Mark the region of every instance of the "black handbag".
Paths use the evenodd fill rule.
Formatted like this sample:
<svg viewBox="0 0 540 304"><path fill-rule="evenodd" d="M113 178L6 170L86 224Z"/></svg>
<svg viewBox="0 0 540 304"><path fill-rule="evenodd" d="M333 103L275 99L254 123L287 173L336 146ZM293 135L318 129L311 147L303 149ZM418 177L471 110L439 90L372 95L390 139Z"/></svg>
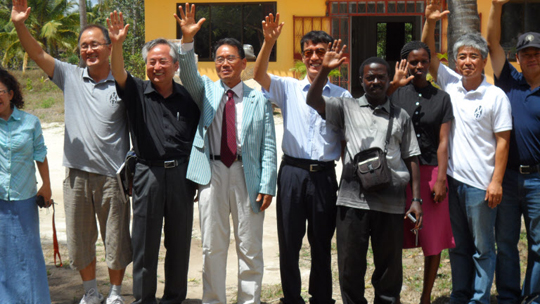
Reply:
<svg viewBox="0 0 540 304"><path fill-rule="evenodd" d="M368 192L377 191L384 189L391 185L392 180L391 171L387 164L386 154L387 156L387 146L390 139L393 121L393 107L390 103L390 109L389 120L384 149L384 152L381 148L375 147L361 151L354 156L353 163L355 170L357 176L363 189Z"/></svg>

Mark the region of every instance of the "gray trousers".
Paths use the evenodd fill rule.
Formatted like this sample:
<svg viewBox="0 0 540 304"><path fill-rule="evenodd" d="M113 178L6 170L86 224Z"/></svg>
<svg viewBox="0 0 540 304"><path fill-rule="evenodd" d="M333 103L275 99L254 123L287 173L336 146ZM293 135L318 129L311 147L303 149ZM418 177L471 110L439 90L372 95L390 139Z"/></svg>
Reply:
<svg viewBox="0 0 540 304"><path fill-rule="evenodd" d="M156 303L157 271L158 257L160 245L162 226L164 227L165 238L164 245L167 250L165 260L165 288L161 303L181 303L186 298L188 269L193 216L193 200L195 192L195 184L186 179L187 161L185 163L173 168L151 167L137 162L133 186L133 210L132 233L133 257L133 292L135 299L135 303ZM165 222L163 226L163 218Z"/></svg>

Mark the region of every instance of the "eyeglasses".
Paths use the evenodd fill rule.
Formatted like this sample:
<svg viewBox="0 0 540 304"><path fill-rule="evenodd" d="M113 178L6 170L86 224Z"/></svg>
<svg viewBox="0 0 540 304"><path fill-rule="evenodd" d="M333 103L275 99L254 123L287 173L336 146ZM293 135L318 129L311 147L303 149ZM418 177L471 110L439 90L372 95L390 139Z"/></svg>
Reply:
<svg viewBox="0 0 540 304"><path fill-rule="evenodd" d="M230 55L225 57L220 56L215 59L215 63L219 64L223 64L226 60L229 64L232 64L236 62L240 57L234 55Z"/></svg>
<svg viewBox="0 0 540 304"><path fill-rule="evenodd" d="M107 43L93 43L89 45L87 44L83 44L80 46L80 50L83 51L87 51L90 47L92 50L96 50L101 46L106 45L110 45Z"/></svg>
<svg viewBox="0 0 540 304"><path fill-rule="evenodd" d="M312 53L316 53L318 57L324 57L325 53L327 52L326 49L322 48L318 48L316 49L307 49L303 51L303 56L307 58L311 57L314 54Z"/></svg>
<svg viewBox="0 0 540 304"><path fill-rule="evenodd" d="M10 91L4 90L0 90L0 96L1 96L8 93Z"/></svg>

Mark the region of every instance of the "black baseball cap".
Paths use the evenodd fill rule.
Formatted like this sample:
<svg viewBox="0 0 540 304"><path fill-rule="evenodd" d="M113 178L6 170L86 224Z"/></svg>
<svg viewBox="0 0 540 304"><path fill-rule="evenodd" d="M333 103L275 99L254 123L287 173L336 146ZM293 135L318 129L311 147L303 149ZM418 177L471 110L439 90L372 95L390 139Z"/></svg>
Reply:
<svg viewBox="0 0 540 304"><path fill-rule="evenodd" d="M523 34L519 37L518 42L516 46L516 52L518 52L523 49L529 47L540 48L540 33L534 32L528 32Z"/></svg>

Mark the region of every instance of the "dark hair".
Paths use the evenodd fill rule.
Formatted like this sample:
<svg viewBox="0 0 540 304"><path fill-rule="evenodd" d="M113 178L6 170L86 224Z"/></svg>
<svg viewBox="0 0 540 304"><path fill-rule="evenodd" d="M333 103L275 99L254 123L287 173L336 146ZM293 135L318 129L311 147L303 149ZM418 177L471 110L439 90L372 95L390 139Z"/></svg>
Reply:
<svg viewBox="0 0 540 304"><path fill-rule="evenodd" d="M428 45L420 41L411 41L403 46L403 47L400 54L401 55L401 59L407 59L411 51L423 49L427 52L429 60L431 61L431 53L429 48Z"/></svg>
<svg viewBox="0 0 540 304"><path fill-rule="evenodd" d="M106 42L106 44L110 44L111 42L109 35L108 28L107 30L104 26L97 24L89 24L82 28L79 34L78 39L78 45L80 42L80 40L83 33L87 30L92 28L96 28L102 31L102 33Z"/></svg>
<svg viewBox="0 0 540 304"><path fill-rule="evenodd" d="M323 43L329 43L334 41L334 39L327 33L323 31L311 31L309 32L303 36L300 42L301 46L301 52L303 53L304 48L304 44L310 41L314 44Z"/></svg>
<svg viewBox="0 0 540 304"><path fill-rule="evenodd" d="M390 76L390 67L386 60L376 57L371 57L367 59L361 64L359 71L360 77L362 79L364 75L364 69L366 65L369 65L373 63L384 65L386 67L387 75Z"/></svg>
<svg viewBox="0 0 540 304"><path fill-rule="evenodd" d="M219 48L223 45L229 45L234 47L238 49L237 50L241 59L245 59L245 52L243 48L243 46L237 39L233 38L223 38L216 42L214 46L213 57L216 58L216 53Z"/></svg>
<svg viewBox="0 0 540 304"><path fill-rule="evenodd" d="M8 91L13 91L13 97L10 102L10 106L12 109L16 106L18 109L22 109L24 106L24 102L20 85L16 78L10 73L6 70L0 67L0 82L4 84Z"/></svg>

